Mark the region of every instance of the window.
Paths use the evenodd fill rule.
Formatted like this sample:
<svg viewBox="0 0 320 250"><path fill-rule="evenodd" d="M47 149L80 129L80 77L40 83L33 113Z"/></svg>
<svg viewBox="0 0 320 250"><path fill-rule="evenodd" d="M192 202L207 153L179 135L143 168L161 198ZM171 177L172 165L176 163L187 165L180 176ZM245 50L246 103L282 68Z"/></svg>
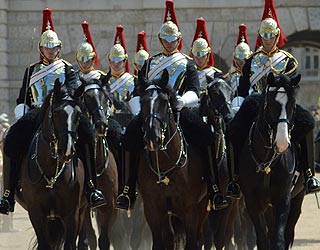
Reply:
<svg viewBox="0 0 320 250"><path fill-rule="evenodd" d="M299 63L299 70L302 74L302 76L308 80L312 81L315 80L319 80L320 76L320 69L319 65L320 49L313 47L291 47L286 49L286 50L294 56L295 56Z"/></svg>

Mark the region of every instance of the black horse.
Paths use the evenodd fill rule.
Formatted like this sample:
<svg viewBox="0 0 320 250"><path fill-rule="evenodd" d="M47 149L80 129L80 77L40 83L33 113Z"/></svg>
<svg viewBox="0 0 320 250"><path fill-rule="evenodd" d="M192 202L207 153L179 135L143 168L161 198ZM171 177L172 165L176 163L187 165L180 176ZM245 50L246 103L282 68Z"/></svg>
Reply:
<svg viewBox="0 0 320 250"><path fill-rule="evenodd" d="M218 175L220 189L225 192L226 186L230 178L228 174L226 144L225 136L226 130L226 123L230 122L233 116L233 113L231 109L229 100L228 99L230 95L230 88L223 86L227 83L218 81L207 75L207 80L208 84L205 93L203 93L200 99L200 103L199 112L201 117L203 117L207 124L212 127L215 135L215 154L211 157L215 157L216 169L215 174ZM234 199L228 199L229 205L227 208L217 211L213 210L211 211L205 224L204 233L204 249L211 249L214 241L215 249L228 249L229 245L233 243L231 241L233 233L234 224L238 208L238 200Z"/></svg>
<svg viewBox="0 0 320 250"><path fill-rule="evenodd" d="M257 98L259 107L259 111L256 120L252 125L246 142L243 146L239 155L239 179L242 191L244 195L247 208L255 228L257 239L257 246L259 250L265 250L274 249L281 250L288 249L293 242L294 238L294 227L299 217L305 192L302 182L301 174L293 190L292 184L296 177L295 172L297 162L294 144L290 139L291 129L292 131L296 104L296 96L301 76L299 75L292 79L284 75L275 76L271 73L267 76L267 85L262 95ZM245 102L239 111L241 114L246 107ZM231 123L231 129L236 121L235 118Z"/></svg>
<svg viewBox="0 0 320 250"><path fill-rule="evenodd" d="M115 212L114 207L116 197L118 193L118 176L117 165L115 155L117 156L119 150L115 144L111 144L116 140L111 139L107 141L107 133L111 132L108 128L109 124L109 107L111 101L106 86L102 84L100 80L96 79L92 79L88 81L82 80L82 85L76 90L82 93L84 107L82 108L87 111L87 115L90 119L95 129L96 134L95 141L95 159L97 175L97 186L103 193L106 198L107 205L100 207L95 210L96 219L99 232L98 244L100 249L110 249L110 230L114 222ZM89 242L91 248L95 250L96 244L96 240L89 215L89 211L87 211L86 228L87 233L91 232L91 234L87 236L95 242ZM110 145L114 146L110 149ZM119 131L121 128L119 124Z"/></svg>

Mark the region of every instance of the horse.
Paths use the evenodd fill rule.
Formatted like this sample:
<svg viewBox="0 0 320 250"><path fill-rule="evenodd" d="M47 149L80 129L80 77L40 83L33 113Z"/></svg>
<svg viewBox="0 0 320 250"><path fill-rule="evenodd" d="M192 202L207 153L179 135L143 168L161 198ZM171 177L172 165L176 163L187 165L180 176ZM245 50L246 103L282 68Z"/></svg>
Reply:
<svg viewBox="0 0 320 250"><path fill-rule="evenodd" d="M81 111L79 106L75 100L66 94L65 87L61 87L61 84L58 79L55 82L53 91L47 96L40 110L40 125L34 136L28 152L23 158L21 168L21 194L23 198L23 206L26 208L37 238L37 249L44 250L52 250L63 249L68 250L75 249L76 243L76 239L81 223L81 208L83 203L84 175L84 169L82 163L77 159L76 154L75 146L77 139L77 130Z"/></svg>
<svg viewBox="0 0 320 250"><path fill-rule="evenodd" d="M141 108L140 117L142 121L143 144L145 148L139 151L138 174L138 185L144 204L144 211L147 222L151 230L153 243L152 250L171 250L177 247L181 247L185 245L185 249L190 250L200 249L199 241L203 223L207 215L208 198L207 193L207 186L203 180L203 172L201 167L204 163L200 153L196 148L186 144L181 130L179 125L175 120L172 106L176 108L176 95L168 83L168 73L165 69L160 80L156 79L146 81L140 74L137 86L137 92L140 97Z"/></svg>
<svg viewBox="0 0 320 250"><path fill-rule="evenodd" d="M294 117L296 106L296 96L301 76L299 75L291 79L283 75L274 76L272 72L267 75L267 86L259 98L259 109L257 117L250 129L248 137L239 154L239 178L240 186L244 196L247 209L250 217L254 225L257 239L257 246L259 250L266 250L273 249L282 250L287 249L293 244L294 236L294 228L299 217L305 192L302 175L298 175L296 171L297 159L295 145L290 140L290 136L294 121ZM243 104L238 113L245 111L245 105ZM294 180L295 185L291 186ZM234 118L232 122L236 122ZM235 125L231 123L231 127Z"/></svg>
<svg viewBox="0 0 320 250"><path fill-rule="evenodd" d="M215 79L207 75L207 83L206 91L201 96L200 100L199 113L201 117L203 117L207 124L214 128L213 130L216 138L215 153L216 161L217 174L219 175L220 189L225 194L226 187L229 181L230 177L228 174L225 133L226 133L226 126L225 122L229 122L233 118L233 113L230 107L230 94L231 89L226 82ZM211 249L214 242L216 249L229 249L229 245L233 242L231 241L234 231L234 225L238 208L238 200L234 199L228 199L229 205L227 208L217 211L211 210L207 220L206 219L204 234L204 250Z"/></svg>
<svg viewBox="0 0 320 250"><path fill-rule="evenodd" d="M106 205L99 207L95 210L96 220L99 232L98 243L99 249L110 249L110 233L111 227L114 222L115 213L114 209L115 205L115 200L118 193L118 176L116 159L114 155L118 154L117 149L110 150L109 143L107 142L109 107L110 99L106 89L98 79L93 79L86 81L82 79L82 84L77 91L83 92L83 103L88 116L91 120L94 127L96 136L95 141L95 154L97 177L97 186L103 193L106 199ZM93 226L88 224L87 231ZM94 236L91 235L91 239L95 239ZM90 222L89 219L86 221Z"/></svg>

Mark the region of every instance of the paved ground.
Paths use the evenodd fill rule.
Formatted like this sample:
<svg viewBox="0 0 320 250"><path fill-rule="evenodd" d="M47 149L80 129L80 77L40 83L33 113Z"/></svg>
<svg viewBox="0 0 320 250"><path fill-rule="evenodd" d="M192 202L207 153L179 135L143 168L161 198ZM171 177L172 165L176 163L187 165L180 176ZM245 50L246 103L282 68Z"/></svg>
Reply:
<svg viewBox="0 0 320 250"><path fill-rule="evenodd" d="M292 249L295 250L320 250L320 210L317 206L315 195L307 195L304 202L301 216L296 228L296 237L294 245ZM34 239L34 233L26 213L20 206L16 206L16 211L13 216L13 229L18 229L18 231L8 232L0 231L0 250L24 250L29 249L30 242ZM4 225L3 220L0 215L1 223L1 230ZM319 203L320 201L320 194L319 197Z"/></svg>

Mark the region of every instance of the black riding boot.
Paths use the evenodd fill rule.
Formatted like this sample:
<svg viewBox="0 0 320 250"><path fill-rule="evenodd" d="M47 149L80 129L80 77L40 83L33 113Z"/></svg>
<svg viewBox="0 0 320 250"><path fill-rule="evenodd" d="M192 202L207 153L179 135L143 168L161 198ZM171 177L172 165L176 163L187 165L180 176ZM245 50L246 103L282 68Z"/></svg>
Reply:
<svg viewBox="0 0 320 250"><path fill-rule="evenodd" d="M314 167L314 148L313 131L311 130L302 140L300 143L301 151L301 157L302 167L304 171L306 183L305 181L306 194L311 193L319 192L320 190L320 182L314 175L315 172Z"/></svg>
<svg viewBox="0 0 320 250"><path fill-rule="evenodd" d="M123 162L124 167L125 185L123 191L117 198L115 207L118 209L127 211L131 209L133 209L136 199L137 195L136 189L137 175L137 168L138 158L137 154L131 153L125 150Z"/></svg>
<svg viewBox="0 0 320 250"><path fill-rule="evenodd" d="M226 191L226 196L232 198L236 199L240 199L241 193L240 184L239 186L238 180L239 176L239 172L235 154L234 149L231 143L229 143L227 147L228 166L229 174L230 181L227 186Z"/></svg>
<svg viewBox="0 0 320 250"><path fill-rule="evenodd" d="M224 197L220 190L219 185L220 187L219 180L219 176L215 154L214 146L209 145L207 153L209 161L208 162L207 176L209 177L207 179L208 191L213 210L218 210L226 208L229 205L227 200Z"/></svg>
<svg viewBox="0 0 320 250"><path fill-rule="evenodd" d="M82 155L85 157L80 157L83 159L81 159L84 165L85 173L85 183L87 194L87 198L89 203L92 208L96 208L106 204L105 198L101 191L96 188L96 171L94 161L93 152L93 148L90 144L85 144L81 146Z"/></svg>
<svg viewBox="0 0 320 250"><path fill-rule="evenodd" d="M18 162L15 161L11 161L8 157L3 154L3 176L4 188L4 192L3 196L0 201L0 213L5 214L9 214L9 212L13 212L14 210L15 200L14 198L15 194L15 190L19 177Z"/></svg>

